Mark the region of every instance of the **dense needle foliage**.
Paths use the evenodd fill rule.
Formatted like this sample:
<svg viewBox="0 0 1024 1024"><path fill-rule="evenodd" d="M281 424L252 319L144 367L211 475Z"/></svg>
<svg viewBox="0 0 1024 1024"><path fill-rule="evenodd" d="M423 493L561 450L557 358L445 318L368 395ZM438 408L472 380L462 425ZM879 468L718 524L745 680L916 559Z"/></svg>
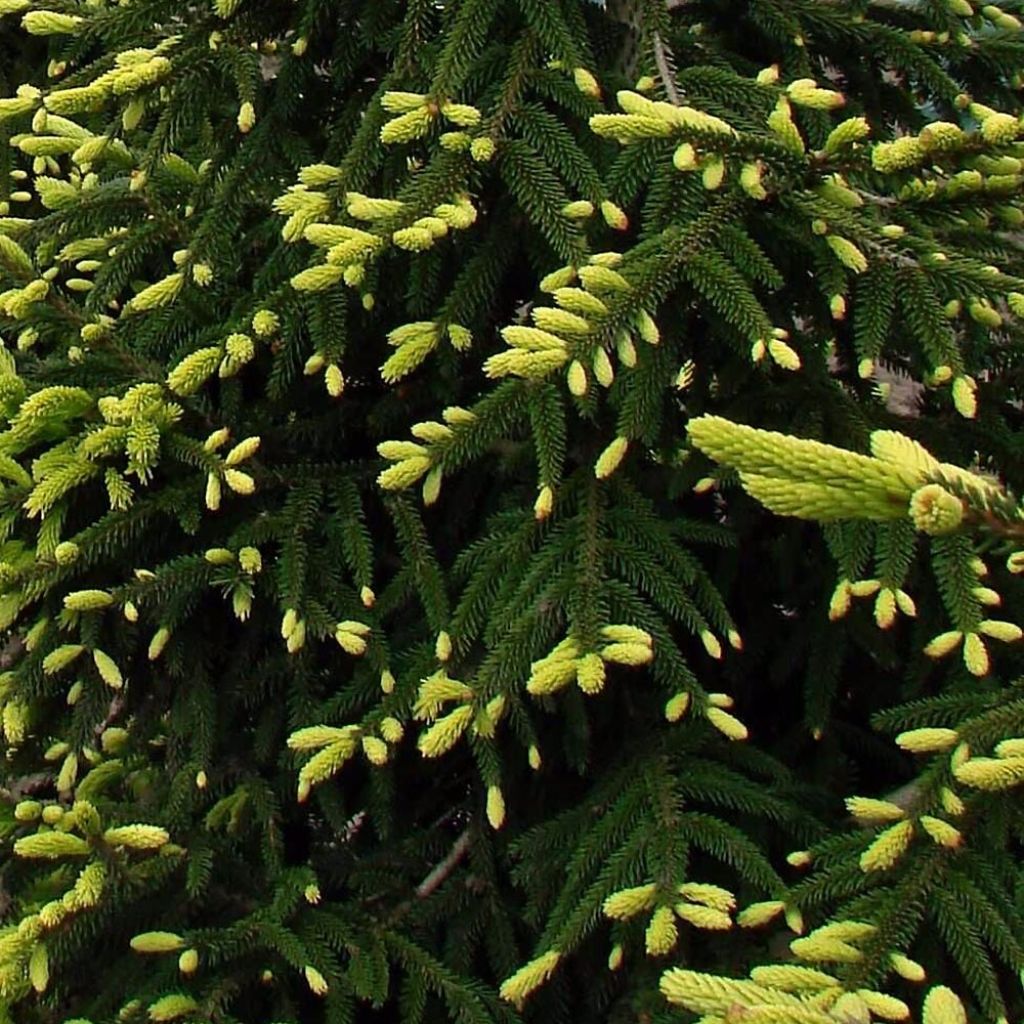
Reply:
<svg viewBox="0 0 1024 1024"><path fill-rule="evenodd" d="M182 1022L654 1022L853 1024L912 1019L935 1024L1020 1020L1024 961L1024 693L1021 688L1024 401L1024 37L1019 0L607 0L0 0L0 746L0 1010L18 1024Z"/></svg>

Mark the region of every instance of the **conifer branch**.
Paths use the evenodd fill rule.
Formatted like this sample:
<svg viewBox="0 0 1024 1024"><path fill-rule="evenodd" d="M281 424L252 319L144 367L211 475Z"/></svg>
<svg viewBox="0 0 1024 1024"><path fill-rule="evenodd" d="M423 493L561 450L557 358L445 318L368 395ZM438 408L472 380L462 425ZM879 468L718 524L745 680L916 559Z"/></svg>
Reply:
<svg viewBox="0 0 1024 1024"><path fill-rule="evenodd" d="M0 1004L16 1020L246 1020L262 1007L285 1019L499 1022L690 1014L799 1022L1016 1020L1023 941L1020 793L1024 780L1024 687L1019 683L1024 521L1019 499L1024 287L1023 25L1015 2L845 3L530 0L241 2L164 0L86 5L0 0L0 651ZM920 397L908 412L889 399L894 377Z"/></svg>

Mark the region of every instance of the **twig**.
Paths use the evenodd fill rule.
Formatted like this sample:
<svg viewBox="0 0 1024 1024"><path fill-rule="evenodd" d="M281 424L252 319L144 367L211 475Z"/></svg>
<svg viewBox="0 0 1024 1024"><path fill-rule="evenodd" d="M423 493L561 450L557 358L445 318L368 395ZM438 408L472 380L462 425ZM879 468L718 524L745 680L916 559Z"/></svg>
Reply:
<svg viewBox="0 0 1024 1024"><path fill-rule="evenodd" d="M467 853L470 845L470 831L467 827L457 838L448 853L427 875L416 889L415 894L418 899L425 899L438 889L452 873Z"/></svg>
<svg viewBox="0 0 1024 1024"><path fill-rule="evenodd" d="M32 774L12 780L6 787L0 788L0 798L12 802L17 802L25 798L48 788L54 782L54 773L49 771Z"/></svg>
<svg viewBox="0 0 1024 1024"><path fill-rule="evenodd" d="M118 694L111 700L106 717L94 727L94 735L97 740L101 738L104 733L116 720L124 709L125 704L125 700L123 696Z"/></svg>
<svg viewBox="0 0 1024 1024"><path fill-rule="evenodd" d="M669 101L676 106L681 106L681 99L675 82L670 53L659 32L655 31L652 35L652 39L655 61Z"/></svg>

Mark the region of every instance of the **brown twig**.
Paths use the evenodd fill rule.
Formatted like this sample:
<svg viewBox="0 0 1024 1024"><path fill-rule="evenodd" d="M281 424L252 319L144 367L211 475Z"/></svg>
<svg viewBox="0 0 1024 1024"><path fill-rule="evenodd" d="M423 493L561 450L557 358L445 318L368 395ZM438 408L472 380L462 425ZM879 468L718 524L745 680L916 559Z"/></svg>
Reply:
<svg viewBox="0 0 1024 1024"><path fill-rule="evenodd" d="M415 890L415 894L418 899L425 899L438 889L452 873L468 852L470 844L470 831L467 827L457 838L448 853L439 863L434 866Z"/></svg>
<svg viewBox="0 0 1024 1024"><path fill-rule="evenodd" d="M94 735L96 739L100 739L105 731L113 724L120 715L124 708L125 704L125 699L120 693L111 700L106 717L94 727Z"/></svg>
<svg viewBox="0 0 1024 1024"><path fill-rule="evenodd" d="M669 50L656 30L652 35L652 40L655 62L669 101L676 106L680 106L682 101L676 84L672 67L672 62Z"/></svg>

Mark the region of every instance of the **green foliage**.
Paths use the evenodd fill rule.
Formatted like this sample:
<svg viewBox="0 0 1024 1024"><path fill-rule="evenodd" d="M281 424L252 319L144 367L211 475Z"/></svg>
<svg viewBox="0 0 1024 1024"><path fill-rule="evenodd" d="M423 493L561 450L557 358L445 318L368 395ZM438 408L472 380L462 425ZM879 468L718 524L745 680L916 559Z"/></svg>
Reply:
<svg viewBox="0 0 1024 1024"><path fill-rule="evenodd" d="M1022 33L1016 3L610 2L574 0L88 0L0 0L0 739L3 750L0 1011L18 1024L196 1021L652 1021L957 1024L1019 1018L1024 951L1019 784L1024 783L1024 697L1017 677L1023 536L1019 358L1024 340Z"/></svg>

